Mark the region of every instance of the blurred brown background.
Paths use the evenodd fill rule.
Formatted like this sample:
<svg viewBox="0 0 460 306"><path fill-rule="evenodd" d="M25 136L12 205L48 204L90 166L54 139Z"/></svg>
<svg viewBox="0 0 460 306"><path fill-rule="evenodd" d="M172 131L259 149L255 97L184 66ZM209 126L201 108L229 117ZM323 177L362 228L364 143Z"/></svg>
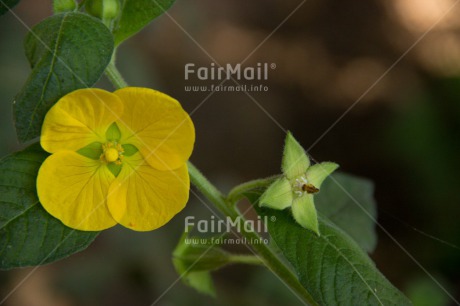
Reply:
<svg viewBox="0 0 460 306"><path fill-rule="evenodd" d="M455 0L370 0L366 1L270 0L177 1L171 10L119 49L119 67L131 85L156 88L180 100L195 122L198 141L191 160L225 191L240 182L279 173L284 130L290 130L316 160L338 162L342 171L369 178L375 182L380 223L452 294L460 299L460 202L458 173L460 169L460 5ZM7 300L7 305L149 305L269 305L301 305L276 277L258 267L232 266L214 274L219 298L215 300L202 296L178 282L170 260L171 253L183 229L183 218L188 215L207 217L212 213L193 196L187 208L165 227L150 233L136 233L120 228L104 232L88 250L57 263L40 268ZM12 122L12 101L30 72L21 45L27 29L10 14L0 18L0 141L0 156L19 149ZM379 244L372 256L380 270L418 305L454 305L444 292L383 232L379 231ZM184 66L188 63L209 67L213 61L203 50L221 65L236 64L246 59L244 66L254 66L258 63L276 63L267 81L241 81L240 84L262 84L269 87L268 92L230 93L186 92L184 86L216 83L184 79ZM50 0L23 0L14 11L30 27L51 14ZM0 298L4 296L29 273L31 268L0 273ZM98 86L112 88L103 79ZM344 113L348 112L332 129L328 130ZM230 80L223 85L235 85Z"/></svg>

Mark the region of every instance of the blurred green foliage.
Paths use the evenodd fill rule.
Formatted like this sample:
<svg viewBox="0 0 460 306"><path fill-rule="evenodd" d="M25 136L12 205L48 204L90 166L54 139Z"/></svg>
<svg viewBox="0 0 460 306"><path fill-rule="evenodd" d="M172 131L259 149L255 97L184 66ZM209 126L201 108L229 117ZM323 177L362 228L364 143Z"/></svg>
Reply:
<svg viewBox="0 0 460 306"><path fill-rule="evenodd" d="M379 221L425 268L443 281L458 299L460 292L460 238L458 176L460 158L460 73L450 69L459 64L441 53L427 58L453 63L437 69L415 48L383 79L380 84L308 152L317 160L334 160L340 164L342 170L369 178L375 182ZM252 55L248 63L275 62L277 67L268 81L270 92L253 94L254 99L284 127L290 129L307 149L330 126L423 32L412 31L392 8L397 1L354 1L346 2L314 1L304 5ZM159 296L158 305L268 305L295 304L299 301L273 275L261 268L232 266L216 273L216 284L219 301L204 297L178 282L162 296L163 292L178 279L171 263L171 252L182 232L184 215L207 216L210 212L193 194L187 208L163 229L150 233L135 235L121 229L104 232L87 251L57 264L40 268L47 273L37 280L49 289L40 291L40 298L60 296L76 305L151 305ZM192 160L225 190L242 181L277 173L284 134L247 95L222 93L211 96L192 116L197 127L197 144ZM170 13L188 33L214 57L222 63L242 61L298 4L291 1L206 1L199 2L177 1ZM159 89L179 99L190 113L206 98L207 93L192 95L184 91L183 66L189 62L209 66L210 60L169 17L161 17L156 23L123 45L119 53L119 64L130 83ZM20 148L15 135L11 104L31 72L23 51L23 39L28 31L10 13L0 18L0 155L4 156ZM379 242L373 257L382 273L413 299L415 305L449 305L450 301L445 295L386 235L379 231ZM30 26L51 14L51 2L43 0L23 0L14 11ZM15 272L0 272L0 297L4 296L26 275ZM9 299L9 305L24 305L29 287L25 286ZM428 36L423 46L435 49L439 45ZM450 31L431 33L448 36ZM108 87L103 80L99 86Z"/></svg>

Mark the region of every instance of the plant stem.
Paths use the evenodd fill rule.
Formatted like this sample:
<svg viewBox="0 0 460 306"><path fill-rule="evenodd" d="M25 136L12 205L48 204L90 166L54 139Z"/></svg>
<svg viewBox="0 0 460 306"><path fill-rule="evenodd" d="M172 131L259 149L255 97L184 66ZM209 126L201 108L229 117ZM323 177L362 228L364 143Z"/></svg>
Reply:
<svg viewBox="0 0 460 306"><path fill-rule="evenodd" d="M105 73L114 86L118 89L126 87L128 87L127 83L122 76L119 71L116 67L115 62L115 51L111 61L107 67Z"/></svg>
<svg viewBox="0 0 460 306"><path fill-rule="evenodd" d="M227 197L227 198L231 203L235 203L245 197L245 193L251 190L256 189L260 187L266 187L269 185L278 178L279 178L279 175L275 175L277 176L273 176L266 178L254 180L241 184L233 188L229 193Z"/></svg>
<svg viewBox="0 0 460 306"><path fill-rule="evenodd" d="M88 0L83 0L78 4L78 8L79 10L86 4L84 3Z"/></svg>
<svg viewBox="0 0 460 306"><path fill-rule="evenodd" d="M259 257L251 255L231 255L230 258L229 258L232 263L247 264L254 265L264 265L263 261Z"/></svg>
<svg viewBox="0 0 460 306"><path fill-rule="evenodd" d="M203 174L189 161L187 163L188 169L190 176L191 181L200 191L204 195L223 213L227 215L233 219L237 217L236 211L233 210L231 206L227 204L225 197L215 186L211 184Z"/></svg>
<svg viewBox="0 0 460 306"><path fill-rule="evenodd" d="M250 244L262 264L263 264L275 274L300 298L306 303L310 305L318 305L309 293L300 283L295 275L277 256L266 244L262 243L259 235L255 232L246 230L244 226L241 229L241 233L248 241L257 242ZM245 220L244 216L238 211L233 202L229 201L191 162L187 163L191 181L200 191L209 200L218 208L220 212L229 217L233 222L239 218ZM115 54L106 70L106 75L116 88L122 88L128 86L115 65ZM231 193L233 200L240 199L244 192L257 187L266 186L272 178L256 180L236 187ZM243 261L247 261L253 263L255 259L248 259L251 258L247 256L237 259Z"/></svg>
<svg viewBox="0 0 460 306"><path fill-rule="evenodd" d="M260 258L265 266L280 278L287 286L291 288L296 295L309 305L318 305L309 293L300 283L297 278L293 273L273 252L266 244L262 243L259 235L252 231L247 231L243 226L240 230L242 235L249 241L255 242L259 243L252 243L251 246ZM188 166L191 182L224 214L231 218L233 223L238 218L244 218L232 203L228 201L218 189L210 183L194 165L190 162L188 162Z"/></svg>

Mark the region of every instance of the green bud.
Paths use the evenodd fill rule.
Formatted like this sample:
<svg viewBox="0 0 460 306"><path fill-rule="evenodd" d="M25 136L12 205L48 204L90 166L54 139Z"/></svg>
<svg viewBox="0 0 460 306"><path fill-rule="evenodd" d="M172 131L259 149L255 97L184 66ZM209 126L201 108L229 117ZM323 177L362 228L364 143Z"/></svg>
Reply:
<svg viewBox="0 0 460 306"><path fill-rule="evenodd" d="M53 0L53 9L54 13L58 13L74 11L77 7L75 0Z"/></svg>
<svg viewBox="0 0 460 306"><path fill-rule="evenodd" d="M314 203L314 195L320 191L321 184L330 174L338 168L337 164L330 162L324 162L310 167L310 160L302 147L295 139L290 132L286 137L282 163L283 177L271 184L260 198L260 206L280 210L291 207L293 217L296 222L303 227L314 232L319 236L318 220L317 213Z"/></svg>
<svg viewBox="0 0 460 306"><path fill-rule="evenodd" d="M265 265L259 257L250 255L238 254L232 254L216 246L223 237L205 238L201 238L195 237L187 238L187 234L191 228L188 228L181 238L173 253L173 265L184 283L202 293L215 296L215 292L213 283L210 272L232 263L259 265Z"/></svg>
<svg viewBox="0 0 460 306"><path fill-rule="evenodd" d="M86 11L90 14L105 21L110 21L118 17L119 12L120 8L119 0L88 0L85 5Z"/></svg>
<svg viewBox="0 0 460 306"><path fill-rule="evenodd" d="M204 294L215 296L215 290L210 271L220 268L230 262L230 254L227 252L213 245L205 238L187 238L187 232L183 234L178 244L173 252L173 264L177 272L181 277L182 281L187 285Z"/></svg>
<svg viewBox="0 0 460 306"><path fill-rule="evenodd" d="M189 272L194 271L210 271L218 269L229 263L231 259L229 253L214 245L205 238L192 237L190 238L183 238L179 243L173 253L173 261L177 269L183 272L188 270ZM207 241L203 244L200 244L204 241ZM186 243L187 240L190 243Z"/></svg>

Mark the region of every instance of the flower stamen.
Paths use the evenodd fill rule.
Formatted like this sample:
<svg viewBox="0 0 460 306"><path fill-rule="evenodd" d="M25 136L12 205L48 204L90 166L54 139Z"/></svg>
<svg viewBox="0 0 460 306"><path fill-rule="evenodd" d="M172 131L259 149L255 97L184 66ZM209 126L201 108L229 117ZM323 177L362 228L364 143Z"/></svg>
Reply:
<svg viewBox="0 0 460 306"><path fill-rule="evenodd" d="M114 163L117 165L121 165L122 163L124 150L122 146L118 143L114 142L109 142L107 143L102 145L103 152L100 157L101 160L107 163Z"/></svg>

